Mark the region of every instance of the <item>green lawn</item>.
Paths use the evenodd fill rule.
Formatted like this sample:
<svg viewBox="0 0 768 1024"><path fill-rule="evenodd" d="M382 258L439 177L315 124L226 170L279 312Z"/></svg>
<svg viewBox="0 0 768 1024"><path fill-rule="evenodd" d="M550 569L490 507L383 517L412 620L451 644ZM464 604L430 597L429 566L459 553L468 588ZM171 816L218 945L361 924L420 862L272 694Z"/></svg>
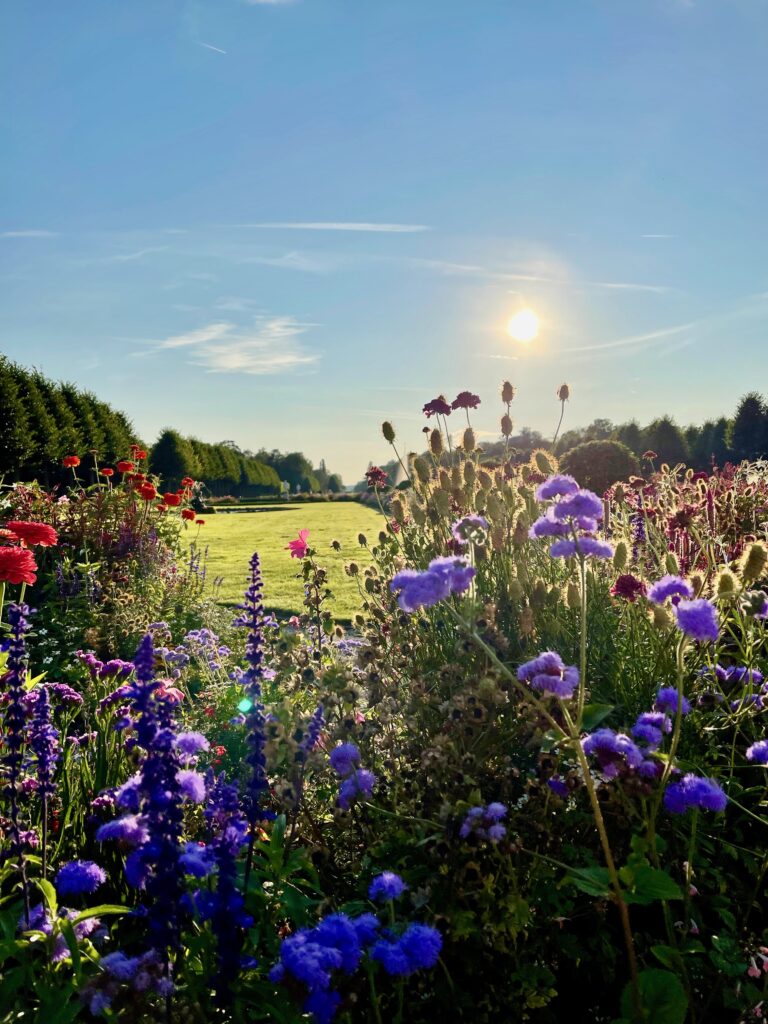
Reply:
<svg viewBox="0 0 768 1024"><path fill-rule="evenodd" d="M280 614L300 613L303 599L303 585L297 574L300 563L285 549L289 541L296 537L300 529L310 529L308 541L317 552L318 564L328 569L330 587L334 594L333 611L337 619L348 620L359 610L360 602L356 581L345 574L344 564L352 560L367 562L367 552L358 545L357 538L361 532L367 535L371 544L375 543L382 522L380 514L355 502L319 503L257 506L264 511L206 515L199 539L200 545L208 547L208 580L221 575L224 579L219 593L222 603L232 604L241 600L248 572L248 562L253 552L258 551L263 566L265 607ZM333 539L341 543L340 553L330 549Z"/></svg>

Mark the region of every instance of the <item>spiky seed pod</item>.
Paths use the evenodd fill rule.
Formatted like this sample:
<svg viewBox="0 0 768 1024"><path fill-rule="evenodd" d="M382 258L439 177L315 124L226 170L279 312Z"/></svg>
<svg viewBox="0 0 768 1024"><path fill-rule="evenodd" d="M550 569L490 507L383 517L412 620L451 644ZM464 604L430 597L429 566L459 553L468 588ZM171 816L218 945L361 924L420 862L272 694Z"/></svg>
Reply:
<svg viewBox="0 0 768 1024"><path fill-rule="evenodd" d="M480 469L478 476L478 480L482 488L489 491L493 485L493 479L490 473L484 469Z"/></svg>
<svg viewBox="0 0 768 1024"><path fill-rule="evenodd" d="M479 513L485 511L488 494L487 490L479 489L475 495L474 504L475 510Z"/></svg>
<svg viewBox="0 0 768 1024"><path fill-rule="evenodd" d="M690 582L694 592L694 596L696 597L700 596L704 585L704 578L699 574L695 574L691 576Z"/></svg>
<svg viewBox="0 0 768 1024"><path fill-rule="evenodd" d="M439 472L439 484L442 489L449 491L451 487L451 477L445 469L441 469Z"/></svg>
<svg viewBox="0 0 768 1024"><path fill-rule="evenodd" d="M518 503L517 498L517 494L515 490L511 485L507 484L502 488L502 495L504 502L508 509L513 510L516 508Z"/></svg>
<svg viewBox="0 0 768 1024"><path fill-rule="evenodd" d="M385 544L388 538L386 531L380 531L378 536L379 544L381 545Z"/></svg>
<svg viewBox="0 0 768 1024"><path fill-rule="evenodd" d="M475 544L474 549L474 559L477 564L487 561L488 555L487 547L484 545L479 546Z"/></svg>
<svg viewBox="0 0 768 1024"><path fill-rule="evenodd" d="M510 416L505 413L502 417L500 426L502 435L506 438L508 438L512 435L513 429L513 422Z"/></svg>
<svg viewBox="0 0 768 1024"><path fill-rule="evenodd" d="M354 562L349 562L345 567L345 571L348 576L353 577L359 575L359 565Z"/></svg>
<svg viewBox="0 0 768 1024"><path fill-rule="evenodd" d="M388 421L384 421L382 424L382 432L384 439L391 444L395 441L395 432L392 424Z"/></svg>
<svg viewBox="0 0 768 1024"><path fill-rule="evenodd" d="M563 383L559 388L557 394L558 399L562 402L567 401L570 396L570 389L568 383Z"/></svg>
<svg viewBox="0 0 768 1024"><path fill-rule="evenodd" d="M763 575L768 563L768 551L762 542L753 542L745 553L740 566L741 578L746 583L759 580Z"/></svg>
<svg viewBox="0 0 768 1024"><path fill-rule="evenodd" d="M504 381L502 385L501 394L502 403L503 402L508 405L513 401L515 392L513 385L508 381Z"/></svg>
<svg viewBox="0 0 768 1024"><path fill-rule="evenodd" d="M496 552L502 552L505 548L506 534L503 526L499 524L494 524L491 530L491 547Z"/></svg>
<svg viewBox="0 0 768 1024"><path fill-rule="evenodd" d="M487 495L486 508L490 520L498 522L504 517L504 507L496 492L493 491Z"/></svg>
<svg viewBox="0 0 768 1024"><path fill-rule="evenodd" d="M570 582L567 587L566 594L566 603L568 608L573 610L580 608L581 602L581 596L579 587L574 582Z"/></svg>
<svg viewBox="0 0 768 1024"><path fill-rule="evenodd" d="M531 606L534 610L539 610L546 606L548 592L547 587L543 580L536 580L532 591L530 600Z"/></svg>
<svg viewBox="0 0 768 1024"><path fill-rule="evenodd" d="M614 488L614 500L619 503L623 502L625 497L625 491L623 486L621 483L617 483Z"/></svg>
<svg viewBox="0 0 768 1024"><path fill-rule="evenodd" d="M517 577L522 584L529 587L531 584L530 574L527 566L525 562L519 562L517 565Z"/></svg>
<svg viewBox="0 0 768 1024"><path fill-rule="evenodd" d="M438 526L441 521L441 516L437 508L433 505L427 510L427 517L430 523L434 526Z"/></svg>
<svg viewBox="0 0 768 1024"><path fill-rule="evenodd" d="M449 491L440 489L435 492L433 496L434 506L440 516L445 517L449 516L451 512L451 500Z"/></svg>
<svg viewBox="0 0 768 1024"><path fill-rule="evenodd" d="M620 573L623 571L627 564L628 560L628 548L626 543L622 539L616 546L613 558L613 566L616 571Z"/></svg>
<svg viewBox="0 0 768 1024"><path fill-rule="evenodd" d="M419 526L423 527L426 523L426 513L423 507L418 503L414 502L411 506L411 515L415 523Z"/></svg>
<svg viewBox="0 0 768 1024"><path fill-rule="evenodd" d="M718 574L716 581L715 592L717 597L721 599L734 597L739 588L739 584L735 575L728 568L723 568Z"/></svg>
<svg viewBox="0 0 768 1024"><path fill-rule="evenodd" d="M511 599L516 602L521 601L524 597L524 591L523 587L518 579L512 579L509 586L509 594Z"/></svg>
<svg viewBox="0 0 768 1024"><path fill-rule="evenodd" d="M652 611L652 619L654 627L660 630L665 630L670 628L672 624L672 620L671 616L665 607L660 605L654 605Z"/></svg>
<svg viewBox="0 0 768 1024"><path fill-rule="evenodd" d="M474 452L476 448L476 440L474 432L471 427L468 427L464 430L462 443L463 447L466 452Z"/></svg>
<svg viewBox="0 0 768 1024"><path fill-rule="evenodd" d="M665 558L665 568L667 573L671 575L680 575L680 567L677 558L673 552L668 552Z"/></svg>
<svg viewBox="0 0 768 1024"><path fill-rule="evenodd" d="M461 469L459 465L454 465L451 470L451 482L452 488L461 488L463 484L463 479Z"/></svg>
<svg viewBox="0 0 768 1024"><path fill-rule="evenodd" d="M368 542L365 534L359 532L358 537L358 544L362 547L366 547Z"/></svg>
<svg viewBox="0 0 768 1024"><path fill-rule="evenodd" d="M463 464L463 474L465 482L470 483L474 483L476 476L476 468L473 462L469 461L465 461Z"/></svg>
<svg viewBox="0 0 768 1024"><path fill-rule="evenodd" d="M544 449L538 449L532 452L529 465L536 472L549 476L557 472L559 465L558 461L554 454Z"/></svg>
<svg viewBox="0 0 768 1024"><path fill-rule="evenodd" d="M444 450L442 434L441 431L435 428L431 431L429 440L430 450L434 456L441 456Z"/></svg>
<svg viewBox="0 0 768 1024"><path fill-rule="evenodd" d="M552 586L548 591L547 600L548 607L556 609L561 599L561 593L560 588L556 586Z"/></svg>
<svg viewBox="0 0 768 1024"><path fill-rule="evenodd" d="M405 511L402 499L399 497L394 497L390 502L390 510L395 521L401 525L405 519Z"/></svg>
<svg viewBox="0 0 768 1024"><path fill-rule="evenodd" d="M529 636L533 634L535 626L533 612L530 607L526 607L521 611L519 625L520 632L522 636Z"/></svg>
<svg viewBox="0 0 768 1024"><path fill-rule="evenodd" d="M525 544L528 539L528 532L529 526L526 518L522 513L516 520L513 532L512 540L515 547L520 547Z"/></svg>
<svg viewBox="0 0 768 1024"><path fill-rule="evenodd" d="M429 484L431 477L429 464L425 458L418 456L413 461L413 468L419 481L423 484Z"/></svg>

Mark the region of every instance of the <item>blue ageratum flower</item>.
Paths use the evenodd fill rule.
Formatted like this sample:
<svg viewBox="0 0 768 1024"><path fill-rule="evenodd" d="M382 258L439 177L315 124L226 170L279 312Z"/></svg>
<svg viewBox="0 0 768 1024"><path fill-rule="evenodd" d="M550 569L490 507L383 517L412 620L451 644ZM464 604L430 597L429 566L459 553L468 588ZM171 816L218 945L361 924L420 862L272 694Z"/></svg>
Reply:
<svg viewBox="0 0 768 1024"><path fill-rule="evenodd" d="M75 860L63 865L58 872L55 879L56 890L60 898L65 899L71 896L89 895L106 882L106 873L99 865L92 861Z"/></svg>
<svg viewBox="0 0 768 1024"><path fill-rule="evenodd" d="M659 747L662 743L664 734L670 733L672 729L671 719L664 713L659 711L641 713L631 731L634 738L644 743L649 747L654 749Z"/></svg>
<svg viewBox="0 0 768 1024"><path fill-rule="evenodd" d="M374 901L385 902L396 899L409 888L400 876L393 872L385 871L373 879L369 888L368 893L369 898Z"/></svg>
<svg viewBox="0 0 768 1024"><path fill-rule="evenodd" d="M518 668L517 675L518 680L522 682L528 682L533 689L558 697L563 700L570 699L579 683L579 669L575 666L566 666L558 653L553 651L545 651L530 661L525 663Z"/></svg>
<svg viewBox="0 0 768 1024"><path fill-rule="evenodd" d="M678 628L689 637L700 642L717 641L720 632L716 607L711 602L702 598L691 600L681 600L677 605L674 612Z"/></svg>
<svg viewBox="0 0 768 1024"><path fill-rule="evenodd" d="M344 810L349 810L353 802L359 799L370 799L373 790L377 782L376 774L367 769L358 769L343 781L339 791L338 804Z"/></svg>
<svg viewBox="0 0 768 1024"><path fill-rule="evenodd" d="M640 767L644 760L643 754L630 737L624 734L615 732L609 728L602 728L588 735L582 740L582 748L587 756L594 756L597 760L604 775L610 778L616 777L622 768L636 769Z"/></svg>
<svg viewBox="0 0 768 1024"><path fill-rule="evenodd" d="M478 805L471 807L467 813L459 831L459 835L463 840L471 836L488 840L494 843L501 841L506 835L506 827L500 823L506 816L508 812L507 806L499 802L492 802L486 806Z"/></svg>
<svg viewBox="0 0 768 1024"><path fill-rule="evenodd" d="M749 761L759 765L768 765L768 739L764 739L756 742L749 747L746 752L746 757Z"/></svg>
<svg viewBox="0 0 768 1024"><path fill-rule="evenodd" d="M438 960L442 947L442 937L434 927L418 924L410 924L398 939L381 939L374 946L371 952L371 959L381 962L387 973L394 976L407 976L419 970L434 967Z"/></svg>
<svg viewBox="0 0 768 1024"><path fill-rule="evenodd" d="M426 570L420 571L410 569L401 571L390 581L390 589L394 592L399 591L398 600L399 607L406 612L414 612L421 607L431 607L453 594L463 594L469 587L476 573L466 558L446 556L433 559Z"/></svg>
<svg viewBox="0 0 768 1024"><path fill-rule="evenodd" d="M678 575L665 575L650 587L647 594L648 600L653 603L661 605L668 599L678 599L682 598L689 599L693 598L693 588L688 582Z"/></svg>
<svg viewBox="0 0 768 1024"><path fill-rule="evenodd" d="M659 689L655 702L654 707L656 711L666 712L671 715L676 715L678 707L678 691L676 687L663 687ZM682 716L689 714L691 710L691 704L685 696L682 696L681 709Z"/></svg>
<svg viewBox="0 0 768 1024"><path fill-rule="evenodd" d="M708 810L714 812L721 812L725 810L728 800L726 795L717 780L688 774L681 779L669 785L665 791L663 800L665 808L672 813L682 814L691 809Z"/></svg>

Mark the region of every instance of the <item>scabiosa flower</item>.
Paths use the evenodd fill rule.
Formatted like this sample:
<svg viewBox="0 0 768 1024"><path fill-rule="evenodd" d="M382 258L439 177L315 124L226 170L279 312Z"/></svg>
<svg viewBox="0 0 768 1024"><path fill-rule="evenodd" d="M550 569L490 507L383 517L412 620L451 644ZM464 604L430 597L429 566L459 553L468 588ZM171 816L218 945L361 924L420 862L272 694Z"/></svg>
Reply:
<svg viewBox="0 0 768 1024"><path fill-rule="evenodd" d="M558 653L553 651L546 651L533 659L525 663L518 668L517 677L520 682L529 682L532 688L558 697L563 700L570 699L579 682L579 672L577 666L566 666Z"/></svg>
<svg viewBox="0 0 768 1024"><path fill-rule="evenodd" d="M614 732L611 728L602 728L588 735L582 740L582 747L586 755L596 757L600 765L603 774L610 778L616 777L622 767L637 768L643 761L642 753L628 735Z"/></svg>
<svg viewBox="0 0 768 1024"><path fill-rule="evenodd" d="M338 803L343 810L349 810L353 802L359 798L369 799L377 782L377 778L374 773L366 769L357 769L349 777L344 780L339 790Z"/></svg>
<svg viewBox="0 0 768 1024"><path fill-rule="evenodd" d="M374 878L370 885L368 892L369 898L374 901L385 902L396 899L409 888L400 876L393 872L385 871Z"/></svg>
<svg viewBox="0 0 768 1024"><path fill-rule="evenodd" d="M587 489L579 489L569 494L554 505L555 517L560 521L582 517L586 517L594 520L601 521L603 517L603 502L595 493Z"/></svg>
<svg viewBox="0 0 768 1024"><path fill-rule="evenodd" d="M658 692L654 706L656 711L665 712L670 715L676 715L678 706L678 691L676 687L663 687ZM691 710L691 705L687 698L682 696L681 715L687 715Z"/></svg>
<svg viewBox="0 0 768 1024"><path fill-rule="evenodd" d="M650 587L647 594L649 601L658 604L662 604L668 599L682 598L689 599L693 598L693 590L690 584L681 577L676 575L665 575Z"/></svg>
<svg viewBox="0 0 768 1024"><path fill-rule="evenodd" d="M366 482L369 489L376 489L386 487L388 482L388 474L378 466L371 466L365 473Z"/></svg>
<svg viewBox="0 0 768 1024"><path fill-rule="evenodd" d="M754 763L761 765L768 765L768 739L764 739L753 744L746 750L746 759Z"/></svg>
<svg viewBox="0 0 768 1024"><path fill-rule="evenodd" d="M660 711L641 713L632 729L632 734L635 739L645 743L649 747L655 748L661 745L664 733L670 733L672 729L671 719L664 713Z"/></svg>
<svg viewBox="0 0 768 1024"><path fill-rule="evenodd" d="M532 539L538 539L546 537L565 537L570 533L570 528L566 523L558 521L555 517L554 512L554 506L550 506L544 515L535 520L529 530L529 537Z"/></svg>
<svg viewBox="0 0 768 1024"><path fill-rule="evenodd" d="M399 607L406 612L414 612L420 607L430 607L445 599L452 593L460 594L468 589L477 571L464 558L451 556L432 559L426 571L403 570L391 580L390 589L394 592L399 590L398 601Z"/></svg>
<svg viewBox="0 0 768 1024"><path fill-rule="evenodd" d="M716 608L711 602L702 598L691 600L681 600L675 608L675 615L678 627L686 635L699 642L716 641L719 636L719 626Z"/></svg>
<svg viewBox="0 0 768 1024"><path fill-rule="evenodd" d="M665 791L663 800L665 808L672 813L682 814L691 809L699 809L720 812L724 811L727 805L727 797L720 785L715 779L698 777L692 774L688 774L678 781L669 785Z"/></svg>
<svg viewBox="0 0 768 1024"><path fill-rule="evenodd" d="M358 748L355 744L348 742L335 747L331 752L329 758L331 766L336 773L343 778L347 776L360 764L361 758L360 752Z"/></svg>
<svg viewBox="0 0 768 1024"><path fill-rule="evenodd" d="M423 406L423 413L429 418L433 415L441 415L445 416L450 415L452 408L443 395L440 395Z"/></svg>
<svg viewBox="0 0 768 1024"><path fill-rule="evenodd" d="M410 924L399 938L394 940L382 939L376 943L371 951L371 959L381 962L387 974L395 976L407 976L418 970L434 967L438 960L442 946L442 937L436 929L429 926L418 924Z"/></svg>
<svg viewBox="0 0 768 1024"><path fill-rule="evenodd" d="M624 599L631 603L635 602L637 598L646 594L646 587L642 580L631 574L621 574L616 580L610 590L612 596Z"/></svg>
<svg viewBox="0 0 768 1024"><path fill-rule="evenodd" d="M567 497L574 494L579 490L579 486L577 482L572 476L563 474L554 474L537 487L535 494L536 500L541 501L549 500L556 497Z"/></svg>
<svg viewBox="0 0 768 1024"><path fill-rule="evenodd" d="M64 899L68 897L94 893L106 880L106 873L99 865L92 861L74 860L62 866L56 875L55 882L57 892L60 898Z"/></svg>
<svg viewBox="0 0 768 1024"><path fill-rule="evenodd" d="M473 514L465 516L461 519L453 523L451 527L451 532L454 539L459 545L465 545L470 542L482 544L489 526L488 520L482 516Z"/></svg>
<svg viewBox="0 0 768 1024"><path fill-rule="evenodd" d="M480 403L480 397L468 391L461 391L450 405L453 410L462 409L468 410L477 408Z"/></svg>
<svg viewBox="0 0 768 1024"><path fill-rule="evenodd" d="M614 553L612 545L607 542L588 536L581 536L576 539L561 539L550 546L549 553L551 557L572 557L577 555L585 558L592 557L604 559L612 558Z"/></svg>

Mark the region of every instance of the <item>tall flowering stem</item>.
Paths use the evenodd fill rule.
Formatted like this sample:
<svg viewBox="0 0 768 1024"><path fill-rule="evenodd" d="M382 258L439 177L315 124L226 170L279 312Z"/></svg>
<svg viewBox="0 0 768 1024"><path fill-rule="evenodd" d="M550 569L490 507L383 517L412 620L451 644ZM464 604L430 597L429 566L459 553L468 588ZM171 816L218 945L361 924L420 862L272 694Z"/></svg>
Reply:
<svg viewBox="0 0 768 1024"><path fill-rule="evenodd" d="M16 857L23 892L25 920L29 926L30 904L29 889L26 876L26 864L20 830L19 783L23 760L23 749L26 739L26 718L23 700L27 668L27 655L25 639L30 627L27 617L30 613L29 607L22 603L13 603L8 606L8 623L11 634L7 652L7 669L2 679L8 699L3 720L3 730L4 742L7 752L2 759L6 776L5 794L8 800L11 825L11 855Z"/></svg>
<svg viewBox="0 0 768 1024"><path fill-rule="evenodd" d="M247 735L246 740L249 750L246 759L249 769L243 803L249 827L249 839L245 875L246 890L252 865L257 823L262 819L261 803L268 786L266 771L266 758L264 750L266 741L266 719L264 706L262 702L262 683L264 675L263 628L264 611L262 594L263 586L259 554L255 552L250 561L251 578L241 607L242 613L235 621L235 625L249 629L244 657L249 665L241 679L250 707L245 711Z"/></svg>
<svg viewBox="0 0 768 1024"><path fill-rule="evenodd" d="M43 685L39 689L33 717L29 732L29 747L34 754L37 780L37 794L41 802L42 834L42 870L43 878L47 878L48 830L48 806L49 798L56 793L53 777L56 764L59 758L59 732L52 726L50 698L48 687Z"/></svg>

